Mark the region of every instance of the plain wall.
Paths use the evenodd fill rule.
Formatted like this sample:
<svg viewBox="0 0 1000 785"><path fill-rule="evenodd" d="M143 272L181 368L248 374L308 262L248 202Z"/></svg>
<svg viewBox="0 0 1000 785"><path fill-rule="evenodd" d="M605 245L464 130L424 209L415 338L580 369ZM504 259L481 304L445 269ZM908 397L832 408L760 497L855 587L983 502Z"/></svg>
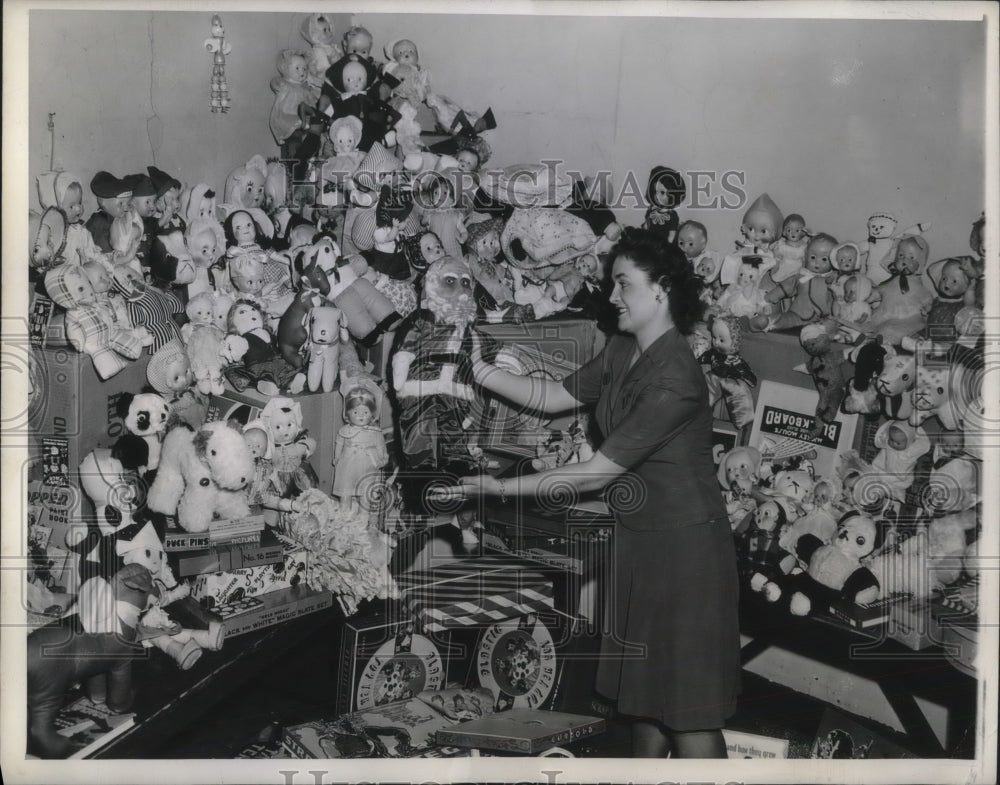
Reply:
<svg viewBox="0 0 1000 785"><path fill-rule="evenodd" d="M785 213L802 212L811 228L844 239L864 240L866 216L876 211L895 212L903 226L926 220L932 258L966 252L970 225L984 208L984 95L985 23L955 21L787 20L396 14L354 14L353 21L373 31L379 60L385 43L402 35L416 41L435 90L478 112L491 105L500 126L488 135L496 166L553 158L582 173L610 172L616 192L632 180L642 192L651 166L664 163L684 172L741 172L748 201L767 191ZM35 12L31 16L30 129L31 206L37 205L32 178L48 168L49 144L45 113L56 111L56 163L88 180L100 168L122 175L153 163L190 184L203 179L221 190L227 173L255 153L277 153L267 126L275 56L282 47L305 45L298 32L304 13L222 13L233 52L226 60L232 108L228 115L212 115L208 106L211 56L204 48L211 12ZM730 209L679 209L682 218L699 219L709 227L711 247L727 252L736 238L745 206L717 183L707 196L728 198ZM618 210L624 223L640 223L642 208ZM345 29L351 17L339 15L338 30Z"/></svg>

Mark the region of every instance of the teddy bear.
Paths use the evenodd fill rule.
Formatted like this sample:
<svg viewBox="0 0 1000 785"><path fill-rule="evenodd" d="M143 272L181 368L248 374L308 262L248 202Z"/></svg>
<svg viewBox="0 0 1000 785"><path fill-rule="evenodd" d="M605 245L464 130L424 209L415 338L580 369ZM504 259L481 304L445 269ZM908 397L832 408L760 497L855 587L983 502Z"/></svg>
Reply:
<svg viewBox="0 0 1000 785"><path fill-rule="evenodd" d="M809 356L806 366L819 395L815 415L816 421L810 432L817 435L836 418L846 394L847 380L844 370L844 359L842 351L835 348L835 341L839 332L839 325L833 319L824 319L820 322L803 325L799 338L800 344Z"/></svg>
<svg viewBox="0 0 1000 785"><path fill-rule="evenodd" d="M107 380L124 369L129 361L139 359L143 348L153 344L154 338L145 328L121 327L116 323L112 311L98 304L92 284L82 267L72 264L65 264L48 271L45 276L45 287L50 298L58 305L66 310L65 321L66 337L76 350L90 356L97 374L103 380Z"/></svg>
<svg viewBox="0 0 1000 785"><path fill-rule="evenodd" d="M843 600L859 604L867 604L878 598L880 588L876 576L862 562L876 547L877 528L874 520L852 510L839 519L836 536L827 544L814 535L806 534L796 543L796 556L808 565L803 574L794 579L790 608L793 615L804 616L816 609L826 610L831 603Z"/></svg>
<svg viewBox="0 0 1000 785"><path fill-rule="evenodd" d="M748 517L757 509L754 495L761 481L761 454L756 448L739 446L734 448L723 454L719 462L717 473L717 479L723 491L723 496L733 532L744 532L749 522Z"/></svg>
<svg viewBox="0 0 1000 785"><path fill-rule="evenodd" d="M789 517L785 506L777 500L767 500L758 505L753 518L753 526L747 534L746 555L743 566L749 574L749 586L752 591L762 593L769 602L775 602L781 597L783 580L798 565L795 556L781 545L783 531L789 524Z"/></svg>
<svg viewBox="0 0 1000 785"><path fill-rule="evenodd" d="M762 478L769 470L770 474L762 479L761 486L754 494L757 501L776 500L783 504L791 519L802 514L813 493L815 486L815 477L811 463L796 456L784 463L772 462L768 468L761 470Z"/></svg>
<svg viewBox="0 0 1000 785"><path fill-rule="evenodd" d="M253 458L242 434L225 423L211 422L195 432L179 426L166 435L162 446L157 476L150 489L147 504L150 510L167 515L176 515L179 526L190 532L207 531L214 516L222 518L240 518L251 514L243 489L253 477L254 467Z"/></svg>
<svg viewBox="0 0 1000 785"><path fill-rule="evenodd" d="M139 472L144 475L157 469L159 462L161 443L167 425L170 408L167 402L161 395L154 393L142 393L136 394L125 392L118 396L115 404L117 416L122 419L126 429L130 433L140 437L146 442L148 450L147 462Z"/></svg>
<svg viewBox="0 0 1000 785"><path fill-rule="evenodd" d="M72 614L38 629L28 635L26 664L29 750L43 758L66 758L74 748L72 741L56 732L55 719L64 702L65 693L75 684L86 682L93 701L105 703L113 712L127 712L132 702L132 660L141 654L142 648L136 644L136 627L139 614L146 606L155 589L150 571L138 563L124 567L116 572L100 602L91 592L81 592ZM58 649L59 657L50 656L53 649ZM103 624L95 623L103 617Z"/></svg>
<svg viewBox="0 0 1000 785"><path fill-rule="evenodd" d="M306 319L309 336L309 341L307 350L308 362L307 380L310 391L332 392L336 381L339 365L339 356L341 345L350 339L346 326L346 320L340 310L329 305L311 308Z"/></svg>

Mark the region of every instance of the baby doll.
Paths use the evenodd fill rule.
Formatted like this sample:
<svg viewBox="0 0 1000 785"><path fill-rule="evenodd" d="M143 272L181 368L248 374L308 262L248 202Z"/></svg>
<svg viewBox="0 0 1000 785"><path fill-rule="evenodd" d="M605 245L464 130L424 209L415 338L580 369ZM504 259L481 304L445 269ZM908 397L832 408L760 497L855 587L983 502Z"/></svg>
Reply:
<svg viewBox="0 0 1000 785"><path fill-rule="evenodd" d="M387 61L383 66L383 72L399 80L399 84L392 88L390 103L398 109L402 102L407 101L416 106L424 102L430 89L430 76L428 71L419 65L419 55L416 45L408 39L398 39L387 44L384 48Z"/></svg>
<svg viewBox="0 0 1000 785"><path fill-rule="evenodd" d="M302 508L297 500L279 497L277 490L281 482L274 467L270 439L266 425L260 420L254 420L243 427L243 434L254 460L254 476L246 489L248 504L252 507L263 507L265 521L269 526L281 528L281 513L300 512Z"/></svg>
<svg viewBox="0 0 1000 785"><path fill-rule="evenodd" d="M872 462L872 467L891 496L901 503L905 502L907 489L913 484L917 460L931 450L931 444L928 436L920 426L914 427L902 421L890 421L883 424L875 434L874 444L879 450Z"/></svg>
<svg viewBox="0 0 1000 785"><path fill-rule="evenodd" d="M300 30L302 36L311 46L307 61L308 81L311 87L317 92L322 85L325 73L330 66L344 55L342 47L335 37L335 28L332 20L327 14L313 13L303 20Z"/></svg>
<svg viewBox="0 0 1000 785"><path fill-rule="evenodd" d="M389 147L394 146L394 140L385 138L400 117L399 112L372 95L372 87L376 88L377 70L371 61L357 54L347 54L328 69L317 107L319 113L332 119L352 115L362 120L363 132L358 148L367 152L375 142L384 140Z"/></svg>
<svg viewBox="0 0 1000 785"><path fill-rule="evenodd" d="M199 183L189 189L182 191L180 199L180 214L188 225L197 218L208 220L218 220L216 198L215 192L205 183Z"/></svg>
<svg viewBox="0 0 1000 785"><path fill-rule="evenodd" d="M265 229L272 224L260 210L252 209L236 209L228 215L223 225L227 245L226 252L227 269L223 273L222 283L216 282L216 287L228 292L240 291L231 277L235 259L243 259L250 269L256 270L255 264L259 264L261 274L259 295L266 301L274 305L267 310L276 312L278 318L295 295L290 283L290 272L286 264L280 257L273 259L261 246L270 239Z"/></svg>
<svg viewBox="0 0 1000 785"><path fill-rule="evenodd" d="M131 186L109 172L99 171L91 180L90 187L98 202L99 209L89 217L85 225L94 242L102 252L109 254L114 252L110 237L111 224L129 210L132 197ZM132 259L120 259L120 263L127 263Z"/></svg>
<svg viewBox="0 0 1000 785"><path fill-rule="evenodd" d="M712 315L708 324L712 339L712 348L703 354L700 361L708 366L708 376L713 404L720 397L724 398L731 421L735 427L742 428L752 423L754 412L751 390L757 383L757 378L747 363L740 355L742 331L739 320L731 315Z"/></svg>
<svg viewBox="0 0 1000 785"><path fill-rule="evenodd" d="M655 166L651 171L648 179L646 196L648 205L642 226L669 243L673 243L679 226L679 220L675 209L685 198L686 188L683 178L676 170L663 166Z"/></svg>
<svg viewBox="0 0 1000 785"><path fill-rule="evenodd" d="M770 291L778 283L799 273L803 265L809 234L804 221L801 215L793 213L785 218L782 228L782 234L772 247L776 265L765 273L761 281L761 287L766 291Z"/></svg>
<svg viewBox="0 0 1000 785"><path fill-rule="evenodd" d="M110 314L113 321L118 327L129 329L134 328L123 298L118 291L112 291L113 279L104 266L95 261L81 266L92 286L94 293L94 302Z"/></svg>
<svg viewBox="0 0 1000 785"><path fill-rule="evenodd" d="M225 269L225 263L220 267L216 266L224 252L226 242L223 226L213 219L196 218L187 225L185 232L185 240L188 252L194 264L194 280L187 284L187 294L189 299L203 292L211 291L216 287L215 272ZM219 286L224 282L219 280Z"/></svg>
<svg viewBox="0 0 1000 785"><path fill-rule="evenodd" d="M704 284L699 298L708 306L714 306L725 289L720 280L720 275L722 268L722 259L712 251L711 254L702 254L695 267L695 274Z"/></svg>
<svg viewBox="0 0 1000 785"><path fill-rule="evenodd" d="M735 282L728 285L717 300L716 306L723 311L737 317L755 317L760 314L767 315L772 311L772 305L766 298L766 293L761 285L760 256L744 256Z"/></svg>
<svg viewBox="0 0 1000 785"><path fill-rule="evenodd" d="M186 225L184 218L179 214L182 185L179 180L154 166L150 165L146 169L155 190L154 213L157 218L157 233L167 233L178 230L184 232Z"/></svg>
<svg viewBox="0 0 1000 785"><path fill-rule="evenodd" d="M266 395L277 395L281 390L296 394L302 392L306 384L306 375L286 362L275 345L273 336L267 326L267 317L262 307L257 301L249 299L237 299L230 309L228 319L228 333L242 337L249 344L240 365L226 369L226 378L237 391L243 391L252 381L260 392Z"/></svg>
<svg viewBox="0 0 1000 785"><path fill-rule="evenodd" d="M832 286L835 297L841 298L844 281L849 277L856 274L864 274L863 269L864 265L860 250L856 244L846 241L835 248L831 257L831 262L837 273L837 278Z"/></svg>
<svg viewBox="0 0 1000 785"><path fill-rule="evenodd" d="M279 75L271 79L270 88L275 96L269 118L269 126L276 143L281 147L282 158L291 158L294 151L304 135L299 114L299 105L303 103L311 106L318 99L318 90L308 82L308 65L307 54L301 50L285 49L279 53L276 64Z"/></svg>
<svg viewBox="0 0 1000 785"><path fill-rule="evenodd" d="M345 55L355 54L368 60L371 60L371 52L373 45L373 38L371 33L363 26L353 26L344 33L342 43L342 47Z"/></svg>
<svg viewBox="0 0 1000 785"><path fill-rule="evenodd" d="M276 329L277 323L296 296L289 285L283 287L278 283L266 283L265 265L256 254L242 254L232 257L229 264L230 279L236 298L252 299L259 303L267 317L269 327ZM278 295L279 289L287 293Z"/></svg>
<svg viewBox="0 0 1000 785"><path fill-rule="evenodd" d="M860 246L865 266L865 273L877 287L886 281L892 273L888 268L895 255L897 242L904 236L922 233L930 226L925 223L916 224L896 233L897 219L888 213L879 212L870 216L867 223L868 235L866 243Z"/></svg>
<svg viewBox="0 0 1000 785"><path fill-rule="evenodd" d="M446 253L440 239L433 231L425 230L411 236L402 238L401 243L402 252L411 270L411 279L417 284L430 264L444 257Z"/></svg>
<svg viewBox="0 0 1000 785"><path fill-rule="evenodd" d="M937 294L930 306L922 336L936 342L947 344L954 343L958 336L956 317L963 308L974 306L976 285L980 278L971 257L965 256L945 259L929 265L926 271L926 276L933 284Z"/></svg>
<svg viewBox="0 0 1000 785"><path fill-rule="evenodd" d="M871 317L871 307L868 302L873 290L872 282L865 276L861 274L854 274L849 276L843 281L841 291L837 295L832 307L832 315L850 327L866 321ZM849 342L857 337L857 332L852 336L849 331L844 330L843 337Z"/></svg>
<svg viewBox="0 0 1000 785"><path fill-rule="evenodd" d="M931 306L933 294L924 286L922 272L928 258L929 250L926 240L918 235L907 235L899 239L893 260L886 267L891 276L877 286L871 300L877 304L873 309L872 317L865 326L866 330L883 335L888 343L896 343L904 336L913 334L924 326L924 316Z"/></svg>
<svg viewBox="0 0 1000 785"><path fill-rule="evenodd" d="M99 262L110 272L115 264L129 261L120 254L104 253L94 240L90 232L82 221L83 209L83 190L78 178L69 172L46 172L36 178L39 201L43 209L54 208L60 209L65 217L65 242L59 259L72 264L83 265L93 261ZM50 267L60 262L56 259L48 259L38 256L36 260L44 263L39 265Z"/></svg>
<svg viewBox="0 0 1000 785"><path fill-rule="evenodd" d="M775 305L784 301L789 304L786 311L769 316L758 316L750 321L753 329L780 330L800 327L832 313L833 299L830 284L832 266L830 255L837 244L836 238L824 233L818 233L809 240L803 269L800 274L779 282L773 290L766 295L767 301Z"/></svg>
<svg viewBox="0 0 1000 785"><path fill-rule="evenodd" d="M110 378L125 368L128 360L138 360L144 346L152 345L153 337L143 328L130 329L118 326L109 310L99 304L87 275L79 265L64 264L49 271L45 277L45 287L51 300L67 311L65 319L66 338L77 351L90 355L96 372L103 381Z"/></svg>
<svg viewBox="0 0 1000 785"><path fill-rule="evenodd" d="M718 269L720 262L717 252L707 249L708 235L706 227L700 222L690 220L682 223L677 231L675 242L684 253L693 269L697 270L700 264L706 259L712 259L712 267Z"/></svg>
<svg viewBox="0 0 1000 785"><path fill-rule="evenodd" d="M382 432L378 424L382 394L374 382L366 380L356 381L351 379L345 393L343 389L345 425L340 428L334 444L334 457L335 475L332 493L343 503L348 503L355 509L361 499L370 500L370 487L379 484L381 469L388 463L388 452Z"/></svg>
<svg viewBox="0 0 1000 785"><path fill-rule="evenodd" d="M741 237L736 243L736 253L727 255L723 260L720 281L725 287L736 279L743 255L759 256L761 260L760 268L762 275L776 264L771 248L780 235L783 219L781 211L766 192L756 199L745 212L741 226Z"/></svg>
<svg viewBox="0 0 1000 785"><path fill-rule="evenodd" d="M275 396L264 406L260 418L270 438L272 460L277 479L277 493L283 498L291 498L310 488L318 487L318 479L307 459L315 452L316 443L302 427L301 404L286 397Z"/></svg>
<svg viewBox="0 0 1000 785"><path fill-rule="evenodd" d="M146 369L146 378L153 389L167 400L172 420L180 420L196 431L204 423L207 412L207 403L202 395L192 389L195 379L184 343L178 339L164 345L152 355Z"/></svg>

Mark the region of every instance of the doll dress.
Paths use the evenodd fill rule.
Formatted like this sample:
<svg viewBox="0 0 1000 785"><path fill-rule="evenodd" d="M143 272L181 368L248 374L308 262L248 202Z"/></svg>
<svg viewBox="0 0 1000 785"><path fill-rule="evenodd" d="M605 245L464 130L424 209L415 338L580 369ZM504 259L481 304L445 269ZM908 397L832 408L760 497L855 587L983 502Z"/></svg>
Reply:
<svg viewBox="0 0 1000 785"><path fill-rule="evenodd" d="M360 426L345 423L338 433L337 439L342 445L340 455L337 461L332 493L342 500L350 496L363 495L362 489L367 480L370 484L372 474L381 468L380 458L385 458L385 448L379 444L382 440L380 430L374 426Z"/></svg>

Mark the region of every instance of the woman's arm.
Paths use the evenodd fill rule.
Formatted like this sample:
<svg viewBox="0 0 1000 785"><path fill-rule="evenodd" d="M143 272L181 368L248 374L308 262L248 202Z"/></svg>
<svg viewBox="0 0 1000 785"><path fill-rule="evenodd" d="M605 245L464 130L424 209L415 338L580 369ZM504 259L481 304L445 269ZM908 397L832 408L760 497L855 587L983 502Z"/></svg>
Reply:
<svg viewBox="0 0 1000 785"><path fill-rule="evenodd" d="M580 406L581 402L568 392L560 382L533 377L521 376L505 371L483 360L481 346L478 336L472 331L472 369L475 382L488 390L509 400L514 403L542 413L553 414L569 410Z"/></svg>

